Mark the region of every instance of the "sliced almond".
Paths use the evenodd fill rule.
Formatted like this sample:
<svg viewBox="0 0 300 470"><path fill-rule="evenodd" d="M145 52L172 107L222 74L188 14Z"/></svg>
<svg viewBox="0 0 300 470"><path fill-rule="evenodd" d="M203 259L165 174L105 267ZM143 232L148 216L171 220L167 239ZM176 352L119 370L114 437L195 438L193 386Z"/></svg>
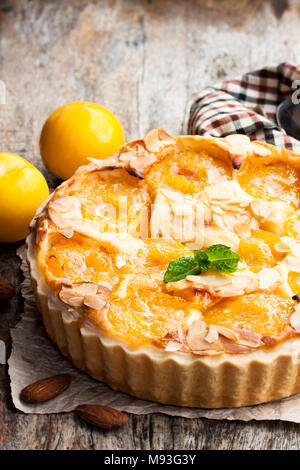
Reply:
<svg viewBox="0 0 300 470"><path fill-rule="evenodd" d="M260 142L252 142L252 149L254 154L258 155L263 157L270 156L272 152L271 151L271 150L265 147L263 146L265 145L258 143Z"/></svg>
<svg viewBox="0 0 300 470"><path fill-rule="evenodd" d="M176 139L175 137L167 133L164 129L160 128L158 128L149 132L144 138L145 145L147 149L148 150L152 152L157 152L161 151L164 147L173 143L177 140Z"/></svg>
<svg viewBox="0 0 300 470"><path fill-rule="evenodd" d="M130 155L130 159L128 161L128 170L132 173L140 178L144 178L145 170L150 166L156 161L156 159L155 155L145 152L143 156L137 156L131 153ZM122 155L120 158L122 162Z"/></svg>
<svg viewBox="0 0 300 470"><path fill-rule="evenodd" d="M82 221L81 204L79 200L76 196L63 196L65 197L58 198L53 201L51 200L48 206L48 213L49 217L55 225L64 230L67 229L73 229L74 224L77 224Z"/></svg>
<svg viewBox="0 0 300 470"><path fill-rule="evenodd" d="M98 285L96 283L88 282L83 282L70 285L63 285L59 294L59 298L65 303L73 307L81 307L84 305L93 309L98 310L102 310L107 303L110 297L111 293L110 289L104 286Z"/></svg>
<svg viewBox="0 0 300 470"><path fill-rule="evenodd" d="M174 352L180 350L182 346L179 342L171 341L169 341L165 348L165 351Z"/></svg>
<svg viewBox="0 0 300 470"><path fill-rule="evenodd" d="M251 234L251 228L249 224L247 223L236 223L234 227L234 230L239 237L242 238L250 238Z"/></svg>
<svg viewBox="0 0 300 470"><path fill-rule="evenodd" d="M225 337L221 337L220 340L225 352L227 353L234 354L238 354L247 353L253 350L254 348L247 345L242 344L232 341L229 339Z"/></svg>
<svg viewBox="0 0 300 470"><path fill-rule="evenodd" d="M259 344L261 343L261 335L253 330L248 328L240 328L238 334L239 332L239 338L245 340L250 341L254 343Z"/></svg>
<svg viewBox="0 0 300 470"><path fill-rule="evenodd" d="M67 303L71 306L74 307L81 307L83 304L83 297L81 296L69 296L68 299ZM62 299L63 301L63 298Z"/></svg>
<svg viewBox="0 0 300 470"><path fill-rule="evenodd" d="M71 210L80 211L81 209L81 204L79 200L76 196L64 196L50 201L49 206L50 207L56 211L65 213L71 211Z"/></svg>
<svg viewBox="0 0 300 470"><path fill-rule="evenodd" d="M74 233L74 230L72 229L62 229L64 230L60 230L59 233L63 235L65 237L69 239L73 237Z"/></svg>
<svg viewBox="0 0 300 470"><path fill-rule="evenodd" d="M64 303L69 304L70 299L74 297L76 297L74 294L73 288L72 284L71 286L67 285L63 285L59 293L59 297ZM81 296L76 296L78 297L81 299L81 303L83 302L83 298Z"/></svg>
<svg viewBox="0 0 300 470"><path fill-rule="evenodd" d="M280 276L278 272L276 269L270 268L263 268L258 274L259 284L259 288L263 290L267 290L274 287L280 280Z"/></svg>
<svg viewBox="0 0 300 470"><path fill-rule="evenodd" d="M86 306L96 310L102 310L104 306L105 306L107 302L102 298L98 295L86 295L84 298L83 302Z"/></svg>
<svg viewBox="0 0 300 470"><path fill-rule="evenodd" d="M212 349L194 350L190 351L193 355L204 356L217 356L222 354L225 352L220 348L212 348Z"/></svg>
<svg viewBox="0 0 300 470"><path fill-rule="evenodd" d="M107 158L102 160L103 159L88 158L88 159L93 165L95 169L95 170L110 169L118 168L121 166L119 160L119 153L117 153Z"/></svg>
<svg viewBox="0 0 300 470"><path fill-rule="evenodd" d="M215 326L213 325L209 325L208 332L204 339L205 339L205 341L210 343L214 343L218 341L218 336L219 338L218 332Z"/></svg>
<svg viewBox="0 0 300 470"><path fill-rule="evenodd" d="M233 134L225 137L223 141L227 143L229 153L232 160L233 166L235 169L239 169L241 166L243 161L249 152L251 152L251 142L248 136L240 134Z"/></svg>
<svg viewBox="0 0 300 470"><path fill-rule="evenodd" d="M191 350L198 350L203 349L203 340L206 334L206 323L201 320L197 320L192 323L192 324L189 329L188 332L186 339L187 344ZM207 344L206 347L207 349Z"/></svg>
<svg viewBox="0 0 300 470"><path fill-rule="evenodd" d="M237 334L232 330L228 328L219 325L215 325L215 327L219 334L226 338L235 342L238 342L239 338Z"/></svg>
<svg viewBox="0 0 300 470"><path fill-rule="evenodd" d="M94 295L96 294L98 290L98 286L96 283L90 282L81 282L83 283L78 283L73 286L73 288L77 294L85 296L88 295Z"/></svg>

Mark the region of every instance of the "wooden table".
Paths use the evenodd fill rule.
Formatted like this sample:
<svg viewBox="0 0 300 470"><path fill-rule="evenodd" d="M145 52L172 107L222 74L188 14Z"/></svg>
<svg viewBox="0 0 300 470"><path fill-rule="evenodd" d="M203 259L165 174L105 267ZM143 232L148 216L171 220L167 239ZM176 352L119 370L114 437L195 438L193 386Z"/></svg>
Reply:
<svg viewBox="0 0 300 470"><path fill-rule="evenodd" d="M52 188L57 182L44 169L39 156L38 139L43 122L55 108L67 102L81 100L97 102L107 107L118 116L126 132L127 139L142 136L148 130L160 125L172 133L185 133L189 109L193 96L204 86L268 64L277 64L282 61L296 62L300 55L299 29L300 25L300 0L189 0L183 1L159 0L45 1L7 0L1 2L0 55L0 79L6 88L6 104L0 104L0 150L19 154L41 168ZM81 422L73 414L44 416L25 415L15 410L10 400L9 381L5 366L0 366L0 448L9 449L294 449L300 448L300 428L295 424L279 422L239 422L180 419L161 415L143 416L130 415L128 427L115 432L103 432ZM18 260L15 255L16 245L0 245L0 273L19 286L21 279ZM22 299L20 294L7 303L0 306L0 334L12 327L22 311Z"/></svg>

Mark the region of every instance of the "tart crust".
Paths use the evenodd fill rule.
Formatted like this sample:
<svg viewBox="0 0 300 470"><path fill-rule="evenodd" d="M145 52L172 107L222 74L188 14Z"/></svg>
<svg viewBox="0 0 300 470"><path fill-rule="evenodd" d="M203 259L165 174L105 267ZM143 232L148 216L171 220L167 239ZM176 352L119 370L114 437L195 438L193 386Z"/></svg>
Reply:
<svg viewBox="0 0 300 470"><path fill-rule="evenodd" d="M58 296L56 287L62 285L61 281L46 283L38 264L37 258L39 246L44 234L40 229L37 239L37 230L49 199L39 210L31 226L31 232L27 239L27 257L31 275L33 288L39 309L48 335L57 345L62 353L72 361L77 368L86 372L96 379L105 382L112 388L143 399L180 406L211 408L236 407L256 404L287 397L300 391L300 339L296 336L277 343L273 346L259 348L245 354L223 354L219 356L198 356L188 353L176 351L167 351L153 345L145 345L135 349L122 339L105 333L105 328L100 328L86 316L84 321L75 308L71 310ZM124 147L119 156L108 159L104 162L94 160L91 166L111 168L122 166L139 177L143 177L145 169L155 161L155 156L150 153L160 150L160 146L172 144L175 138L162 130L156 130L148 134L144 140L135 141ZM209 147L214 146L216 152L226 152L234 167L238 169L243 158L249 151L250 146L267 159L270 146L258 143L251 144L243 135L236 138L214 139L186 136L185 143L190 139L191 143L201 140ZM298 157L292 154L282 156L278 150L275 158L295 161ZM137 155L144 157L144 151L148 155L141 161L137 161ZM69 185L68 180L59 187Z"/></svg>

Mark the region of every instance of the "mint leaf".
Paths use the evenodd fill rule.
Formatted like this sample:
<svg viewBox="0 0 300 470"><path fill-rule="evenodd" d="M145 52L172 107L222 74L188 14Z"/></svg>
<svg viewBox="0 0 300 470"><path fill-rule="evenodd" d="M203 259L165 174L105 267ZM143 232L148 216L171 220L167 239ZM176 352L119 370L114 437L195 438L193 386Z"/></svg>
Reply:
<svg viewBox="0 0 300 470"><path fill-rule="evenodd" d="M194 253L194 257L197 262L199 267L201 271L208 271L210 264L210 262L205 250L195 250Z"/></svg>
<svg viewBox="0 0 300 470"><path fill-rule="evenodd" d="M209 247L205 250L194 250L194 257L185 257L171 261L168 267L163 279L165 283L178 281L184 279L188 276L201 274L202 271L207 271L211 268L220 272L231 273L235 272L237 269L240 256L231 250L227 245L217 244Z"/></svg>
<svg viewBox="0 0 300 470"><path fill-rule="evenodd" d="M209 261L209 268L222 272L228 273L232 273L237 270L239 259L240 261L240 256L232 251L228 246L220 244L216 244L211 246L205 250L207 256Z"/></svg>
<svg viewBox="0 0 300 470"><path fill-rule="evenodd" d="M165 274L163 279L165 283L178 281L184 279L189 275L199 274L201 271L195 258L191 257L184 257L179 259L171 261Z"/></svg>

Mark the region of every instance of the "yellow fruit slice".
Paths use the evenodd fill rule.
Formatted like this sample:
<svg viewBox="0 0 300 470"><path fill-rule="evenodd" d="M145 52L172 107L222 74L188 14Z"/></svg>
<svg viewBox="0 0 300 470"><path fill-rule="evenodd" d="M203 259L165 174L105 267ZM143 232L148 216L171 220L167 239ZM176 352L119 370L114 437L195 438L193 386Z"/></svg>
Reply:
<svg viewBox="0 0 300 470"><path fill-rule="evenodd" d="M145 179L151 193L153 193L160 187L176 190L186 194L190 194L198 192L205 188L208 184L212 184L231 178L232 169L220 160L204 153L197 153L189 151L185 151L177 154L171 153L167 154L163 159L154 164L147 173Z"/></svg>
<svg viewBox="0 0 300 470"><path fill-rule="evenodd" d="M300 194L299 171L291 165L279 162L273 163L265 163L264 158L248 157L243 163L236 176L237 181L247 193L256 198L261 198L268 201L280 200L287 203L291 203L294 207L298 207L300 200Z"/></svg>
<svg viewBox="0 0 300 470"><path fill-rule="evenodd" d="M71 239L66 238L60 234L54 234L51 239L51 246L46 255L46 262L52 275L58 278L66 278L74 282L90 281L99 283L103 282L111 287L118 282L118 275L110 257L105 250L100 247L98 242L81 235L75 233Z"/></svg>
<svg viewBox="0 0 300 470"><path fill-rule="evenodd" d="M219 325L229 328L248 328L265 336L275 336L281 332L289 323L289 318L293 311L295 303L292 299L286 296L275 293L263 293L255 293L237 297L224 299L214 306L208 309L204 316L205 321L209 324Z"/></svg>
<svg viewBox="0 0 300 470"><path fill-rule="evenodd" d="M191 308L196 308L193 304L167 294L150 291L139 291L125 299L114 299L108 313L108 318L116 332L136 347L142 344L146 344L163 337L171 330L176 328L179 322L181 322L190 314Z"/></svg>
<svg viewBox="0 0 300 470"><path fill-rule="evenodd" d="M137 236L148 236L148 215L150 200L149 196L147 192L145 182L131 175L126 171L122 169L111 170L85 174L80 183L80 190L75 186L70 188L69 195L75 196L80 199L82 206L82 213L85 218L96 221L100 232L127 232Z"/></svg>
<svg viewBox="0 0 300 470"><path fill-rule="evenodd" d="M286 235L290 237L294 238L298 241L300 241L300 211L297 211L289 217L287 221L286 228Z"/></svg>
<svg viewBox="0 0 300 470"><path fill-rule="evenodd" d="M238 252L239 252L242 261L246 262L252 271L257 272L266 267L273 267L284 255L277 252L274 246L281 240L275 234L262 230L253 230L250 238L241 239Z"/></svg>

